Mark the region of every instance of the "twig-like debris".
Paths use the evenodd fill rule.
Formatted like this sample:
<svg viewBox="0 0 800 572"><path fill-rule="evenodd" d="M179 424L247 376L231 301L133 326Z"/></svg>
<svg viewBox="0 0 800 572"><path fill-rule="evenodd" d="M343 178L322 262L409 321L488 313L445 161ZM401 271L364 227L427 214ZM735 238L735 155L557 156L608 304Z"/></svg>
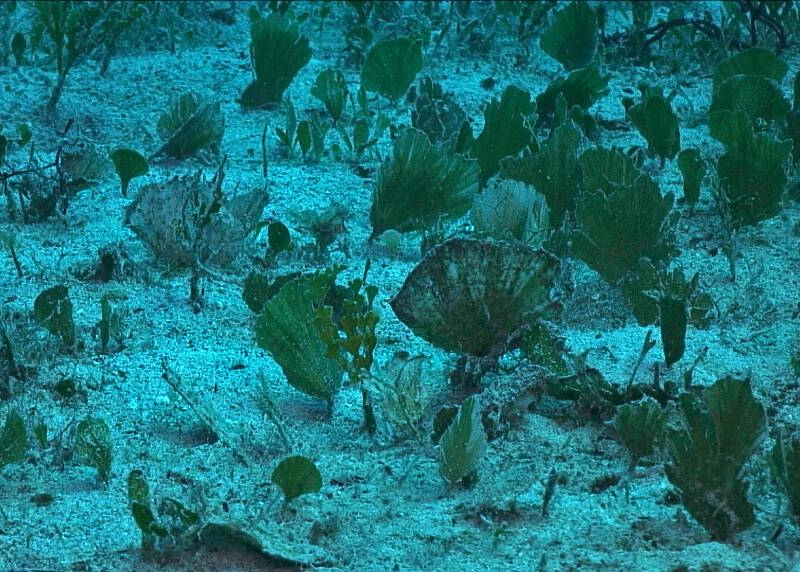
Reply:
<svg viewBox="0 0 800 572"><path fill-rule="evenodd" d="M630 390L634 383L637 372L646 356L652 348L656 345L655 341L651 339L652 335L652 330L648 330L636 363L631 373L626 390Z"/></svg>
<svg viewBox="0 0 800 572"><path fill-rule="evenodd" d="M550 505L554 496L556 486L566 484L567 478L565 473L556 471L553 467L550 472L546 483L542 506L542 516L548 518L549 514Z"/></svg>
<svg viewBox="0 0 800 572"><path fill-rule="evenodd" d="M245 465L248 466L248 463L235 446L235 441L223 428L210 410L202 404L183 387L181 379L176 372L169 367L166 356L162 356L162 379L169 384L176 393L181 397L204 426L209 431L221 442L232 449L234 456Z"/></svg>
<svg viewBox="0 0 800 572"><path fill-rule="evenodd" d="M664 37L668 31L674 28L687 25L691 25L707 36L717 40L721 40L723 36L722 31L718 26L709 20L696 18L684 18L686 17L659 22L640 31L646 36L643 45L648 46L658 41ZM639 30L624 30L605 37L606 41L616 43L626 40Z"/></svg>
<svg viewBox="0 0 800 572"><path fill-rule="evenodd" d="M762 0L757 1L751 0L738 0L739 6L743 13L749 15L749 29L751 37L751 46L756 46L758 42L756 30L756 22L762 22L774 32L778 40L777 49L778 53L786 49L788 45L785 31L781 22L766 13L766 3Z"/></svg>
<svg viewBox="0 0 800 572"><path fill-rule="evenodd" d="M262 174L264 179L266 180L268 175L268 162L267 143L267 139L268 123L265 123L264 128L262 134L261 142L262 150Z"/></svg>
<svg viewBox="0 0 800 572"><path fill-rule="evenodd" d="M17 271L18 277L23 278L24 274L20 263L16 253L14 244L10 242L7 246L9 250L11 257Z"/></svg>
<svg viewBox="0 0 800 572"><path fill-rule="evenodd" d="M56 167L58 163L54 162L42 166L32 167L28 168L19 170L13 170L9 172L0 173L0 183L12 178L15 177L27 174L36 173L46 169Z"/></svg>
<svg viewBox="0 0 800 572"><path fill-rule="evenodd" d="M644 34L644 39L641 46L646 47L659 41L672 29L684 26L692 26L707 37L719 41L724 41L725 35L721 27L708 19L702 18L681 17L659 22L641 30L625 30L603 37L606 42L616 43L626 41L635 34ZM739 50L754 46L758 44L756 29L756 22L761 22L771 29L777 38L776 52L780 53L790 46L783 25L780 21L766 13L765 1L743 0L738 0L739 7L749 18L750 46L738 40L731 40L729 46Z"/></svg>
<svg viewBox="0 0 800 572"><path fill-rule="evenodd" d="M276 428L279 436L284 446L287 451L292 451L294 447L286 429L284 421L269 391L269 384L262 370L259 375L262 390L259 394L259 404L266 415Z"/></svg>

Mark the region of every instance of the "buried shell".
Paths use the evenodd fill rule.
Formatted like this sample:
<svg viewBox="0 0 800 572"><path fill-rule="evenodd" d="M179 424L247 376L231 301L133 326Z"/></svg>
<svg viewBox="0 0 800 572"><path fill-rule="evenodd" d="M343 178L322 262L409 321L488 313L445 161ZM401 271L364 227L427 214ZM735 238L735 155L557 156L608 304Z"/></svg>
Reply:
<svg viewBox="0 0 800 572"><path fill-rule="evenodd" d="M522 244L468 239L451 239L433 249L407 277L400 291L390 302L397 317L417 335L444 350L464 353L478 357L497 355L519 334L522 327L545 315L552 306L551 288L558 272L559 260L549 253Z"/></svg>

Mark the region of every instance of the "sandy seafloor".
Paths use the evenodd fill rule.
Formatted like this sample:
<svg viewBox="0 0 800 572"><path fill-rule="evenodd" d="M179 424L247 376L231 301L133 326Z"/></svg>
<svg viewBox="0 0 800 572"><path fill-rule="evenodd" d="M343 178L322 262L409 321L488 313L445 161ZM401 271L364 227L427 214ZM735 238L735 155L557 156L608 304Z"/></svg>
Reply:
<svg viewBox="0 0 800 572"><path fill-rule="evenodd" d="M128 198L121 197L115 174L77 195L64 219L13 227L24 277L19 278L6 251L0 252L0 311L6 320L17 320L38 374L15 389L0 411L19 410L29 428L44 420L53 435L90 414L109 423L114 446L112 473L107 489L97 482L95 471L61 451L31 446L25 461L6 466L0 475L0 570L224 570L289 569L250 555L210 549L145 560L140 537L127 505L126 484L130 470L142 469L155 498L205 499L208 514L258 532L274 554L324 570L790 570L796 568L799 531L786 517L787 503L770 478L764 458L772 439L758 450L746 471L757 512L757 524L730 544L716 543L679 505L667 501L670 486L656 458L634 471L628 503L620 485L593 492L596 482L626 473L626 453L610 427L582 418L568 404L549 402L524 417L519 427L489 444L475 488L448 490L439 476L436 453L429 452L400 480L420 448L411 440L398 438L382 420L374 438L361 432L361 397L356 387L344 387L328 420L323 405L288 386L275 362L253 341L254 314L242 303L241 288L252 259L267 249L264 232L219 279L204 280L206 306L196 314L187 302L189 273L166 271L123 222L124 210L142 185L202 169L209 179L214 169L195 160L154 162L148 175L133 181ZM208 101L219 101L227 122L221 150L227 155L226 190L261 187L261 135L265 122L270 125L267 217L287 222L297 245L310 244L311 237L291 225L290 212L323 208L336 199L348 205L346 250L337 242L327 262L347 263L349 278L360 274L366 256L372 259L370 282L379 287L379 364L399 349L429 356L423 386L433 404L453 398L445 376L455 359L417 338L396 319L388 303L419 258L419 236L408 235L395 253L379 242L368 243L372 177L359 177L353 165L327 156L317 162L283 158L273 128L285 124L282 108L246 112L234 101L251 79L247 3L241 2L232 26L209 19L210 10L228 3L192 5L187 19L197 31L194 40L179 42L174 54L155 38L141 46L121 46L105 76L98 76L98 61L87 61L72 70L54 117L41 110L55 80L54 66L16 66L8 53L0 61L0 124L30 123L38 155L51 160L66 120L75 119L69 137L92 143L104 152L124 145L150 154L160 145L155 122L173 100L190 89ZM695 367L694 382L706 385L725 375L751 373L756 396L767 405L771 432L797 428L800 391L789 361L798 344L797 309L800 268L795 227L800 209L789 199L779 216L739 233L738 281L731 282L726 259L719 250L723 235L707 182L693 214L679 204L678 262L689 276L698 270L722 313L706 331L688 328L686 356L662 375L662 381L677 381L705 347L708 355ZM617 291L577 260L566 260L576 285L558 325L573 352L590 350L588 363L619 384L628 378L645 336ZM500 33L488 54L473 56L446 40L436 58L426 57L423 71L456 96L479 134L483 107L511 83L538 95L561 69L533 43L530 60L517 66L513 39ZM723 148L709 137L703 119L709 100L712 70L694 61L676 73L610 62L610 93L591 109L604 120L623 120L622 91L642 81L679 91L672 104L681 119L682 147L697 146L707 158L719 157ZM260 371L268 379L295 452L313 458L323 474L323 489L282 507L269 474L287 453L274 427L257 405ZM300 117L322 105L308 91L320 70L341 65L344 20L328 19L321 33L314 16L300 28L310 36L314 56L288 89ZM73 354L60 351L58 340L39 329L26 326L37 293L58 283L68 286L82 348ZM162 357L235 437L235 447L207 443L197 418L160 377ZM126 336L123 350L101 355L96 326L102 294L117 293ZM81 281L77 274L96 263L98 248L114 244L130 258L130 275L109 283ZM673 160L662 171L655 158L644 165L665 191L681 196L681 176ZM565 473L568 482L558 487L547 518L540 516L545 479L552 468ZM600 132L603 146L645 145L634 128ZM0 23L3 47L32 10L21 4L16 15ZM398 124L411 124L407 103L378 105ZM66 376L75 379L81 393L65 401L51 387ZM641 381L662 358L660 343L641 366ZM286 256L274 270L311 268ZM351 92L358 89L359 70L344 66ZM786 88L797 71L798 56L789 52ZM12 226L0 197L0 231ZM33 495L51 493L54 502L37 507ZM367 154L360 166L374 171L380 163ZM378 145L383 157L391 151L388 133ZM775 543L768 538L781 522L786 527ZM479 86L486 77L496 78L492 90ZM790 171L790 188L797 185L796 171Z"/></svg>

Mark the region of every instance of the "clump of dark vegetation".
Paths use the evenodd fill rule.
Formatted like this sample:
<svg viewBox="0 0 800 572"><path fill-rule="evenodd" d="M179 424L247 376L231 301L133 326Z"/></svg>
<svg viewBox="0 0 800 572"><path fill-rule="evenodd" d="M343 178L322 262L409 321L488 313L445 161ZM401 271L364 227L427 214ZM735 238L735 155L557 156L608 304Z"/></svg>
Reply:
<svg viewBox="0 0 800 572"><path fill-rule="evenodd" d="M120 38L147 11L142 4L128 2L79 2L71 0L44 0L32 3L38 15L38 24L46 33L50 44L49 48L55 56L58 76L54 87L45 107L48 112L53 112L60 99L69 72L82 60L89 57L97 50L105 50L102 68L106 68ZM43 38L39 32L32 44L31 49L38 49ZM19 46L16 51L21 54L22 50Z"/></svg>
<svg viewBox="0 0 800 572"><path fill-rule="evenodd" d="M669 429L667 433L667 447L672 460L665 468L669 481L679 489L684 506L711 534L715 540L728 541L733 535L750 527L755 521L754 508L747 497L748 483L743 477L744 465L766 435L766 414L763 406L752 395L749 381L728 377L720 380L702 392L702 400L689 393L683 394L679 400L683 423L682 427Z"/></svg>

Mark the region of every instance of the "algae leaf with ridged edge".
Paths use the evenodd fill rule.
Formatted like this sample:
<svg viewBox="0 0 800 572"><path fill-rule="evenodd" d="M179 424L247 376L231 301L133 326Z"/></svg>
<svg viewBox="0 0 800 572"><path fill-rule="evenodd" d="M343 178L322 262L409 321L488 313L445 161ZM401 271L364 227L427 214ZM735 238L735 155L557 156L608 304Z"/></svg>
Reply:
<svg viewBox="0 0 800 572"><path fill-rule="evenodd" d="M139 189L132 203L127 207L125 223L151 248L158 259L173 266L190 267L198 263L219 266L226 266L242 253L245 244L255 227L270 196L262 189L256 189L233 196L226 196L223 190L224 172L222 164L211 181L206 181L199 170L195 175L176 176L166 182L148 184Z"/></svg>
<svg viewBox="0 0 800 572"><path fill-rule="evenodd" d="M640 88L642 95L642 101L629 107L626 114L633 124L648 143L648 153L660 157L662 169L666 159L674 159L680 149L680 134L677 117L671 107L670 103L663 95L659 89L642 84Z"/></svg>
<svg viewBox="0 0 800 572"><path fill-rule="evenodd" d="M774 121L781 122L789 111L789 103L784 97L780 86L775 82L767 77L756 75L737 75L726 80L713 96L708 116L723 110L744 111L752 121L762 120L767 122Z"/></svg>
<svg viewBox="0 0 800 572"><path fill-rule="evenodd" d="M283 285L277 293L267 300L255 325L255 334L258 345L268 351L279 366L290 384L303 393L331 403L342 382L343 372L337 360L327 356L327 347L316 324L317 314L316 308L322 305L326 294L333 283L336 271L309 276L304 276L290 281Z"/></svg>
<svg viewBox="0 0 800 572"><path fill-rule="evenodd" d="M453 486L475 473L479 463L487 448L486 436L482 423L478 397L473 395L466 399L461 405L455 416L439 440L439 445L441 454L440 463L440 474L449 486Z"/></svg>
<svg viewBox="0 0 800 572"><path fill-rule="evenodd" d="M788 65L771 50L758 47L753 47L735 54L717 65L714 71L713 82L713 92L718 91L724 82L737 75L759 75L773 80L779 83L783 80L788 70Z"/></svg>
<svg viewBox="0 0 800 572"><path fill-rule="evenodd" d="M255 78L244 91L238 101L245 107L256 108L281 101L284 92L299 71L310 61L312 53L307 37L299 35L298 22L289 16L274 12L265 18L260 17L251 22L251 35L250 52Z"/></svg>
<svg viewBox="0 0 800 572"><path fill-rule="evenodd" d="M404 232L423 230L440 220L459 217L468 211L478 186L478 163L456 154L452 155L432 145L425 134L409 127L395 141L392 157L385 159L378 172L370 215L374 237L389 229Z"/></svg>
<svg viewBox="0 0 800 572"><path fill-rule="evenodd" d="M692 516L711 533L713 540L729 541L735 533L748 529L755 521L754 509L747 497L748 483L742 479L743 467L754 450L766 436L767 420L764 408L752 395L749 379L739 380L729 376L719 380L702 392L702 402L691 393L684 393L678 398L683 420L683 427L667 429L666 443L672 461L664 466L668 480L679 489L683 504Z"/></svg>
<svg viewBox="0 0 800 572"><path fill-rule="evenodd" d="M483 186L489 178L498 172L501 159L515 155L527 147L536 150L536 143L534 135L527 121L536 111L536 104L530 98L530 93L515 86L509 86L503 92L499 101L494 98L486 107L484 113L484 128L473 144L470 155L476 158L480 167L480 181Z"/></svg>
<svg viewBox="0 0 800 572"><path fill-rule="evenodd" d="M642 174L640 167L631 157L620 149L615 147L610 149L598 147L585 150L580 156L579 161L583 176L583 189L589 191L600 190L609 195L622 186L631 186Z"/></svg>
<svg viewBox="0 0 800 572"><path fill-rule="evenodd" d="M595 270L609 283L615 283L631 271L636 271L640 258L646 257L655 263L671 259L675 255L674 240L674 229L679 213L675 211L670 213L674 198L671 192L662 197L658 185L648 175L640 174L632 184L619 186L608 194L601 190L586 189L579 199L576 210L577 228L571 233L573 255Z"/></svg>
<svg viewBox="0 0 800 572"><path fill-rule="evenodd" d="M289 502L295 498L304 494L318 492L322 486L322 477L314 462L303 456L298 455L284 458L272 472L271 481L279 487L285 496L285 502Z"/></svg>
<svg viewBox="0 0 800 572"><path fill-rule="evenodd" d="M371 47L367 54L361 75L362 85L367 92L377 92L389 99L396 100L405 95L417 74L422 68L422 47L420 42L406 37L381 40Z"/></svg>
<svg viewBox="0 0 800 572"><path fill-rule="evenodd" d="M581 175L577 157L577 150L581 140L581 134L572 122L568 120L553 129L547 141L543 143L537 153L517 158L508 158L501 161L501 177L523 182L532 186L545 197L551 214L552 228L559 228L566 213L574 211L576 198L580 190Z"/></svg>
<svg viewBox="0 0 800 572"><path fill-rule="evenodd" d="M544 91L536 97L537 109L539 113L539 122L554 114L559 95L563 95L569 110L576 105L587 111L594 103L609 93L608 82L610 75L601 75L595 65L579 69L570 72L567 76L560 76L553 80Z"/></svg>
<svg viewBox="0 0 800 572"><path fill-rule="evenodd" d="M499 240L514 240L534 246L540 246L550 232L549 212L545 198L528 185L519 181L508 179L502 179L494 184L490 184L482 193L476 195L471 212L471 218L477 237Z"/></svg>
<svg viewBox="0 0 800 572"><path fill-rule="evenodd" d="M300 277L301 273L295 272L284 275L280 275L271 281L268 276L252 270L245 278L242 293L242 297L249 309L257 314L261 313L266 302L276 294L282 287L282 286L290 281Z"/></svg>
<svg viewBox="0 0 800 572"><path fill-rule="evenodd" d="M800 71L798 71L793 82L793 105L792 109L787 115L786 133L793 143L793 157L795 163L800 162ZM0 152L0 157L3 155Z"/></svg>
<svg viewBox="0 0 800 572"><path fill-rule="evenodd" d="M160 138L166 141L170 139L192 116L196 114L199 107L199 99L196 94L190 92L182 95L170 105L169 110L161 114L156 125L156 130Z"/></svg>
<svg viewBox="0 0 800 572"><path fill-rule="evenodd" d="M762 119L766 121L782 121L789 109L788 102L784 99L780 85L788 69L788 65L769 49L754 47L738 53L720 63L714 71L712 98L709 117L721 110L743 110L750 120Z"/></svg>
<svg viewBox="0 0 800 572"><path fill-rule="evenodd" d="M92 147L76 151L64 151L61 155L60 165L65 176L67 190L71 196L79 191L98 184L104 179L109 169L109 162L107 156Z"/></svg>
<svg viewBox="0 0 800 572"><path fill-rule="evenodd" d="M538 318L548 316L552 308L551 289L558 273L559 260L545 251L517 243L468 239L451 239L433 248L407 277L401 289L389 302L397 317L417 335L443 350L483 357L507 351L509 344L517 342L524 329Z"/></svg>
<svg viewBox="0 0 800 572"><path fill-rule="evenodd" d="M574 1L565 8L556 13L554 22L545 30L540 39L540 46L543 51L561 63L565 69L570 70L585 67L594 57L597 45L598 28L597 23L597 15L587 2Z"/></svg>
<svg viewBox="0 0 800 572"><path fill-rule="evenodd" d="M168 111L161 115L157 124L157 131L159 135L165 142L150 158L167 155L177 159L182 159L196 154L202 150L208 150L215 154L218 154L225 127L224 117L220 110L220 102L208 103L203 106L197 96L190 92L181 96L172 105Z"/></svg>
<svg viewBox="0 0 800 572"><path fill-rule="evenodd" d="M453 94L444 92L440 84L433 82L429 75L420 80L417 96L411 114L412 126L426 134L432 143L443 147L449 151L462 152L468 149L471 144L471 130L466 114L454 99ZM462 142L465 138L469 140L468 144ZM469 137L465 134L469 130ZM461 149L464 145L467 149Z"/></svg>
<svg viewBox="0 0 800 572"><path fill-rule="evenodd" d="M618 407L614 423L618 434L628 452L629 458L629 471L635 466L642 457L652 454L656 443L662 440L666 430L666 415L657 401L651 397L646 397L634 404L624 404Z"/></svg>
<svg viewBox="0 0 800 572"><path fill-rule="evenodd" d="M788 140L776 140L766 133L756 134L750 121L744 111L719 111L710 116L709 125L711 136L724 144L727 152L717 160L717 173L719 181L716 198L730 228L735 229L771 218L780 212L783 189L787 179L783 164L791 152L792 142Z"/></svg>

